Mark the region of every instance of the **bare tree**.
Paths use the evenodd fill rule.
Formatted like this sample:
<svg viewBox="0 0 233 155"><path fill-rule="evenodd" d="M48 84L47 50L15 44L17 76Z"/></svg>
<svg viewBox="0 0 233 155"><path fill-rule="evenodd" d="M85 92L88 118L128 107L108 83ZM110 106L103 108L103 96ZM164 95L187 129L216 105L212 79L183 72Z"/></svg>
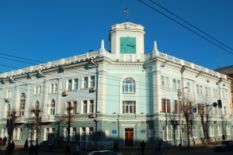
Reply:
<svg viewBox="0 0 233 155"><path fill-rule="evenodd" d="M200 116L202 128L204 136L204 140L208 143L210 138L209 137L209 124L210 120L209 117L210 119L209 112L209 108L207 104L198 104L198 112Z"/></svg>
<svg viewBox="0 0 233 155"><path fill-rule="evenodd" d="M192 109L192 102L187 98L186 97L186 101L187 102L183 103L182 107L181 111L182 110L184 116L186 128L185 127L186 131L185 129L187 136L186 134L187 138L187 144L189 148L190 146L190 138L192 134L193 124L193 118L194 120Z"/></svg>
<svg viewBox="0 0 233 155"><path fill-rule="evenodd" d="M31 128L34 129L36 130L36 145L38 145L39 130L39 126L41 122L40 113L41 111L39 107L39 106L38 102L32 110L31 108L31 112L33 113L35 117L35 121L33 125L34 127Z"/></svg>
<svg viewBox="0 0 233 155"><path fill-rule="evenodd" d="M67 142L70 143L70 133L71 123L73 115L74 106L72 106L71 102L68 102L67 105L66 110L67 114L65 115L64 116L65 120L66 118L67 124Z"/></svg>
<svg viewBox="0 0 233 155"><path fill-rule="evenodd" d="M7 125L6 123L8 134L8 144L10 144L11 140L12 142L13 136L13 132L15 127L16 121L16 112L14 109L11 113L9 110L8 114Z"/></svg>

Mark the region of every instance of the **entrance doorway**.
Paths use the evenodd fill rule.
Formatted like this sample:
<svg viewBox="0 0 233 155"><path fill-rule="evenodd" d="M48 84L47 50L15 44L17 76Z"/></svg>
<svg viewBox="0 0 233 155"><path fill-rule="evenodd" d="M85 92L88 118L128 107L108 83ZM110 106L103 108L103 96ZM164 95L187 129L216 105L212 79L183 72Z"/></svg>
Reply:
<svg viewBox="0 0 233 155"><path fill-rule="evenodd" d="M133 146L134 134L134 129L132 128L125 128L125 146Z"/></svg>

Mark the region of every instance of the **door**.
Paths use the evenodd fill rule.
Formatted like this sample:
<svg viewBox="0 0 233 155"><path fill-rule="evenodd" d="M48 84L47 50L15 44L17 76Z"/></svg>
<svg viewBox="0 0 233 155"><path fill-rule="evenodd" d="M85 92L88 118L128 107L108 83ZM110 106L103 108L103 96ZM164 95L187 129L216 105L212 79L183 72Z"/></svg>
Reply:
<svg viewBox="0 0 233 155"><path fill-rule="evenodd" d="M125 145L128 146L133 146L134 134L134 129L132 128L125 128Z"/></svg>

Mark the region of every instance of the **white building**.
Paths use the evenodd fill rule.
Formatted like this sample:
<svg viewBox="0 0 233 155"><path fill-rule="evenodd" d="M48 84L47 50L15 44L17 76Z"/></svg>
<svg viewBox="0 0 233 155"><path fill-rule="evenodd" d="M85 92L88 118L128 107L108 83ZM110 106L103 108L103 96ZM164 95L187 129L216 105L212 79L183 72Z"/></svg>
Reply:
<svg viewBox="0 0 233 155"><path fill-rule="evenodd" d="M177 145L180 143L185 146L188 142L187 131L190 131L190 144L194 143L200 143L203 138L212 141L232 138L233 131L228 119L230 112L229 108L231 101L230 82L225 75L203 67L166 54L159 51L155 41L152 53L145 54L144 47L144 27L140 25L129 22L117 24L112 26L110 34L111 42L111 51L105 51L103 40L99 50L59 60L0 74L1 81L0 88L0 103L1 101L0 125L1 137L7 136L6 121L14 110L15 114L14 132L13 137L16 143L23 143L26 138L35 140L37 136L35 129L35 116L31 111L36 108L40 109L40 131L38 136L39 142L46 141L50 136L58 139L67 140L68 134L67 129L67 107L72 106L71 114L72 118L70 132L71 141L79 141L89 145L94 145L97 141L104 146L110 146L114 140L118 140L121 145L137 145L140 141L144 140L150 143L160 140L173 145ZM187 118L190 127L187 130Z"/></svg>

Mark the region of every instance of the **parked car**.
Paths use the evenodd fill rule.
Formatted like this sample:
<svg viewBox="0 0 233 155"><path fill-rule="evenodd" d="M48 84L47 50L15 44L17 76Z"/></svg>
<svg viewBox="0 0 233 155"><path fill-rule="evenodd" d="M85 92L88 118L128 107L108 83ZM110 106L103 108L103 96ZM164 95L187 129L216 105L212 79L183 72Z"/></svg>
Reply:
<svg viewBox="0 0 233 155"><path fill-rule="evenodd" d="M100 150L98 151L93 151L88 154L89 155L117 155L117 153L109 150Z"/></svg>
<svg viewBox="0 0 233 155"><path fill-rule="evenodd" d="M224 141L214 147L214 151L229 151L233 150L233 141Z"/></svg>

